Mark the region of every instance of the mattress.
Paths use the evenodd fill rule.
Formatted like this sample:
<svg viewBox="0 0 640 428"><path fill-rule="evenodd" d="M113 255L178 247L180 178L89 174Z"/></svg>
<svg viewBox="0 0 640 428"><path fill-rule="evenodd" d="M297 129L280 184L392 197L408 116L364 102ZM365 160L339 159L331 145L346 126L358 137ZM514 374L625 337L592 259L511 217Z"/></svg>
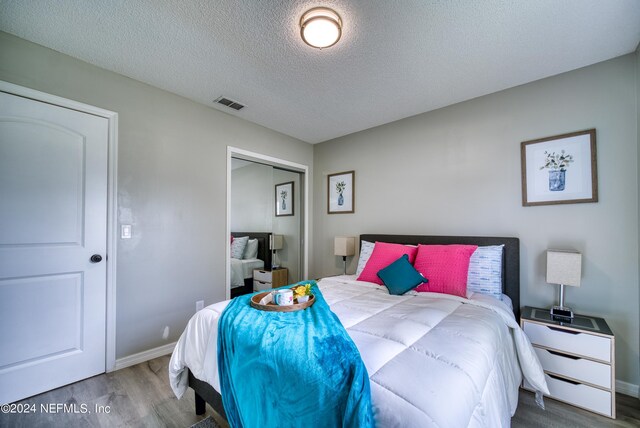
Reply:
<svg viewBox="0 0 640 428"><path fill-rule="evenodd" d="M253 277L253 269L264 269L264 261L259 259L239 259L231 258L231 288L244 286L244 279L251 278Z"/></svg>
<svg viewBox="0 0 640 428"><path fill-rule="evenodd" d="M505 303L487 296L473 295L467 299L441 294L411 292L402 296L389 295L385 287L357 281L351 275L322 279L318 284L328 304L344 326L358 348L369 374L376 425L383 427L427 427L508 426L517 406L518 390L523 375L545 393L546 387L543 372L530 344L520 329L511 311ZM220 388L217 370L217 320L229 301L224 301L210 306L197 313L190 321L176 346L169 366L170 382L176 396L181 397L187 388L187 366L195 377L210 384L219 392Z"/></svg>

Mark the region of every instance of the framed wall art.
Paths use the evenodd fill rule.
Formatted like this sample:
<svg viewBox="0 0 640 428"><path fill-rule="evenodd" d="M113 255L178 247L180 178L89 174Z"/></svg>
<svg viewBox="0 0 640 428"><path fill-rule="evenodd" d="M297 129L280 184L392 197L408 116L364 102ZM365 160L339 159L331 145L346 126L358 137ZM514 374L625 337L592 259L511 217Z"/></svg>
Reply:
<svg viewBox="0 0 640 428"><path fill-rule="evenodd" d="M354 198L355 194L354 183L354 179L355 171L347 171L328 175L328 202L327 210L328 214L339 214L354 213Z"/></svg>
<svg viewBox="0 0 640 428"><path fill-rule="evenodd" d="M286 216L294 216L294 182L292 181L290 182L283 183L275 185L275 217Z"/></svg>
<svg viewBox="0 0 640 428"><path fill-rule="evenodd" d="M522 182L522 202L523 206L597 202L598 198L596 153L596 129L582 131L522 142L521 147Z"/></svg>

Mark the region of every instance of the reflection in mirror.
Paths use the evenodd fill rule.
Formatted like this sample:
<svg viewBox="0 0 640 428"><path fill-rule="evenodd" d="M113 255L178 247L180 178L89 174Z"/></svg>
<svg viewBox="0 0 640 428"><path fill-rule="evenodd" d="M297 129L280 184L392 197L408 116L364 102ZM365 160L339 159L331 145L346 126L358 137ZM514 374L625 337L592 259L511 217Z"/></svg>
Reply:
<svg viewBox="0 0 640 428"><path fill-rule="evenodd" d="M301 239L303 211L302 196L303 174L248 160L232 158L230 209L230 223L233 240L231 246L231 297L255 291L273 288L300 281L302 244ZM278 211L278 203L284 203L285 209ZM277 265L279 269L271 271L272 265ZM278 235L274 241L272 235Z"/></svg>

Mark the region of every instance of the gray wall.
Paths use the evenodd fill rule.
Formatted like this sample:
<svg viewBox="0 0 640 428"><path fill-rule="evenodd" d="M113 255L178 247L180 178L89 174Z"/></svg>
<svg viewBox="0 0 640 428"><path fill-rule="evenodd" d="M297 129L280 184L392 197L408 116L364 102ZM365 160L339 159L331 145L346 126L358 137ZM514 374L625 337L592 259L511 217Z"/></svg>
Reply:
<svg viewBox="0 0 640 428"><path fill-rule="evenodd" d="M312 166L314 149L310 145L161 90L4 33L0 33L0 79L16 84L114 111L119 113L118 200L119 221L133 224L133 239L119 241L117 275L117 358L123 357L177 340L190 316L195 312L195 302L204 298L206 305L225 299L226 197L226 149L229 145ZM161 337L165 325L170 327L170 337L164 342Z"/></svg>
<svg viewBox="0 0 640 428"><path fill-rule="evenodd" d="M314 146L314 247L316 256L312 277L340 273L340 258L333 256L333 236L367 233L515 236L521 239L521 305L551 306L557 299L557 287L545 284L545 261L543 256L547 248L574 248L584 253L583 283L580 288L568 287L566 302L579 312L606 317L616 335L617 378L635 385L639 384L638 233L638 147L636 97L636 56L633 54L354 134ZM520 142L594 127L597 129L597 147L600 199L598 203L532 207L521 207ZM355 169L355 215L326 215L327 174ZM349 272L355 272L358 256L349 259Z"/></svg>
<svg viewBox="0 0 640 428"><path fill-rule="evenodd" d="M252 163L245 166L232 170L230 218L231 231L252 232L271 232L273 228L274 211L273 178L274 172L272 166L256 163Z"/></svg>
<svg viewBox="0 0 640 428"><path fill-rule="evenodd" d="M635 52L636 58L636 91L637 95L636 100L637 124L637 136L638 142L637 146L638 156L638 167L640 168L640 43ZM640 229L640 170L638 172L638 191L639 213L639 218L638 220ZM638 263L639 275L640 273L640 253L639 256ZM638 307L640 309L640 292L639 294ZM639 337L638 339L640 342L640 328L637 331ZM638 239L639 241L639 247L640 245L640 230L639 231Z"/></svg>

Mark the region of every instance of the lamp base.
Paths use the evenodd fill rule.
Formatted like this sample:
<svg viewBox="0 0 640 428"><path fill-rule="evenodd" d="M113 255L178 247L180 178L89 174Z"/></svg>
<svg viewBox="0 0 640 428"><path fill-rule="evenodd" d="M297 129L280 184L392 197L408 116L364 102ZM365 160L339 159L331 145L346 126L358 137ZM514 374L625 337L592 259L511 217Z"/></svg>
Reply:
<svg viewBox="0 0 640 428"><path fill-rule="evenodd" d="M562 306L553 306L550 312L553 318L565 319L570 321L574 318L574 314L572 309L568 307Z"/></svg>

